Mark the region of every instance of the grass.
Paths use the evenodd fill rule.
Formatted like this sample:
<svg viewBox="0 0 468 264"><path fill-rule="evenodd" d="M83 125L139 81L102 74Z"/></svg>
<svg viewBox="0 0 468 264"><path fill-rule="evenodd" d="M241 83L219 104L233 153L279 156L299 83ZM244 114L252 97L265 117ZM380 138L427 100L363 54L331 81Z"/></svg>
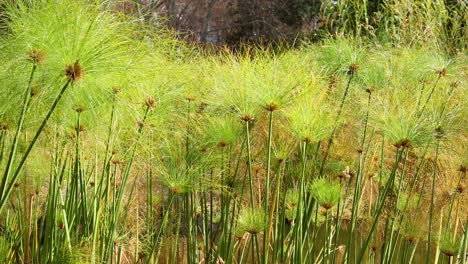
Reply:
<svg viewBox="0 0 468 264"><path fill-rule="evenodd" d="M450 55L429 48L362 43L359 39L336 38L315 44L304 43L295 50L249 48L236 55L227 50L214 54L206 54L177 41L164 29L149 29L139 21L111 11L107 2L63 1L45 1L6 3L7 31L0 36L0 48L4 61L0 66L0 172L0 263L193 263L207 262L246 263L372 263L413 262L417 260L446 263L466 263L467 237L466 184L466 54Z"/></svg>

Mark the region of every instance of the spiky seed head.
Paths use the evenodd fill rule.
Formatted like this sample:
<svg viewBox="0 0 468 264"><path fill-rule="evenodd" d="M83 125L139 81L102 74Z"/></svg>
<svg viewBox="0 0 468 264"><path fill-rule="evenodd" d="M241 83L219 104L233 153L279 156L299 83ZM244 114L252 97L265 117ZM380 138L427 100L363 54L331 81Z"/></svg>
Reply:
<svg viewBox="0 0 468 264"><path fill-rule="evenodd" d="M144 124L143 121L139 120L138 122L137 120L137 125L139 128L143 127Z"/></svg>
<svg viewBox="0 0 468 264"><path fill-rule="evenodd" d="M437 72L440 76L445 77L447 73L447 72L446 68L441 68L443 69L439 69Z"/></svg>
<svg viewBox="0 0 468 264"><path fill-rule="evenodd" d="M87 129L82 125L80 124L79 126L75 127L75 131L78 132L83 132Z"/></svg>
<svg viewBox="0 0 468 264"><path fill-rule="evenodd" d="M330 75L329 80L328 86L328 90L330 90L330 91L334 89L335 88L337 84L339 79L337 75L333 74L334 75Z"/></svg>
<svg viewBox="0 0 468 264"><path fill-rule="evenodd" d="M85 108L82 106L76 106L75 109L75 111L79 114L85 111Z"/></svg>
<svg viewBox="0 0 468 264"><path fill-rule="evenodd" d="M204 112L208 105L209 104L205 102L201 102L198 108L197 113L200 114Z"/></svg>
<svg viewBox="0 0 468 264"><path fill-rule="evenodd" d="M266 110L271 112L275 111L279 109L279 105L275 103L268 103L270 104L266 104L264 107Z"/></svg>
<svg viewBox="0 0 468 264"><path fill-rule="evenodd" d="M352 75L356 74L359 70L359 65L358 65L354 63L350 65L348 69L348 74Z"/></svg>
<svg viewBox="0 0 468 264"><path fill-rule="evenodd" d="M28 54L28 58L32 63L37 64L42 64L45 60L45 56L46 58L44 51L41 50L36 48L32 48L29 52Z"/></svg>
<svg viewBox="0 0 468 264"><path fill-rule="evenodd" d="M75 63L66 65L65 74L67 78L68 79L73 82L80 80L83 76L83 69L78 60Z"/></svg>
<svg viewBox="0 0 468 264"><path fill-rule="evenodd" d="M439 139L443 137L444 133L444 129L443 131L442 126L441 128L440 126L436 128L435 131L435 137Z"/></svg>
<svg viewBox="0 0 468 264"><path fill-rule="evenodd" d="M465 174L467 169L468 168L464 165L460 165L459 170L461 173Z"/></svg>
<svg viewBox="0 0 468 264"><path fill-rule="evenodd" d="M217 146L223 148L227 146L227 143L223 141L219 141L221 142L218 142Z"/></svg>
<svg viewBox="0 0 468 264"><path fill-rule="evenodd" d="M114 160L113 158L111 162L115 165L119 165L123 163L124 162L120 159L116 158Z"/></svg>
<svg viewBox="0 0 468 264"><path fill-rule="evenodd" d="M407 148L411 147L411 144L409 139L405 138L406 139L402 139L393 144L397 149L402 148Z"/></svg>
<svg viewBox="0 0 468 264"><path fill-rule="evenodd" d="M118 86L116 86L112 87L112 89L113 93L117 95L118 94L122 91L122 88Z"/></svg>
<svg viewBox="0 0 468 264"><path fill-rule="evenodd" d="M346 167L340 174L339 173L337 177L340 179L348 179L352 177L353 175L353 174L350 170L349 166L346 166Z"/></svg>
<svg viewBox="0 0 468 264"><path fill-rule="evenodd" d="M373 87L369 87L364 90L369 94L372 94L375 90L375 88Z"/></svg>
<svg viewBox="0 0 468 264"><path fill-rule="evenodd" d="M453 88L457 88L459 86L460 82L461 81L455 81L451 83L450 82L450 87Z"/></svg>
<svg viewBox="0 0 468 264"><path fill-rule="evenodd" d="M255 118L251 115L248 114L246 115L241 116L241 120L245 122L252 122L254 119Z"/></svg>
<svg viewBox="0 0 468 264"><path fill-rule="evenodd" d="M151 110L153 110L155 106L155 100L150 96L148 96L145 101L146 106Z"/></svg>

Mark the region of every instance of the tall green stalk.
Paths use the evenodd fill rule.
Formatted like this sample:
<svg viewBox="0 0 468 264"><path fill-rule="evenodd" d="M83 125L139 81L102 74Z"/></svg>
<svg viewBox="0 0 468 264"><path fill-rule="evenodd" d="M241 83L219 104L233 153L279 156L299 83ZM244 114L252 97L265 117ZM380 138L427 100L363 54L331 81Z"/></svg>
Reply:
<svg viewBox="0 0 468 264"><path fill-rule="evenodd" d="M6 186L6 189L2 188L2 195L0 199L0 212L2 212L14 185L18 178L22 168L29 156L29 155L47 123L55 109L69 85L72 84L72 79L68 79L60 91L58 95L54 101L46 116L42 122L35 135L27 148L14 173L10 181ZM5 181L6 184L6 178Z"/></svg>
<svg viewBox="0 0 468 264"><path fill-rule="evenodd" d="M31 70L29 79L26 90L24 95L23 106L17 126L15 135L12 144L7 163L0 188L0 201L3 201L3 199L6 199L5 194L7 190L6 188L9 178L11 170L15 157L17 151L18 143L22 129L24 121L29 105L31 98L31 87L37 67L37 63L34 63ZM0 211L1 213L2 206L0 206ZM15 181L14 178L13 185Z"/></svg>
<svg viewBox="0 0 468 264"><path fill-rule="evenodd" d="M428 236L427 235L428 241L427 239L426 258L426 263L428 264L430 261L430 251L432 235L433 214L434 209L435 191L435 185L437 172L438 164L437 164L440 145L440 138L438 138L437 141L436 145L436 149L434 163L434 168L432 176L431 198L431 201L429 215Z"/></svg>
<svg viewBox="0 0 468 264"><path fill-rule="evenodd" d="M268 130L267 149L267 153L266 176L266 183L265 198L264 207L265 211L265 215L269 216L269 199L270 191L271 157L272 142L273 130L273 109L269 113L269 126ZM263 248L263 263L266 264L268 261L269 246L270 232L270 225L268 222L264 231Z"/></svg>
<svg viewBox="0 0 468 264"><path fill-rule="evenodd" d="M389 192L393 187L396 174L402 155L404 148L400 148L402 149L397 149L395 161L392 171L388 180L379 198L376 210L374 216L372 225L370 230L365 241L362 246L356 263L361 263L365 254L368 245L372 237L372 235L376 227L380 217L383 208L385 203L386 198Z"/></svg>

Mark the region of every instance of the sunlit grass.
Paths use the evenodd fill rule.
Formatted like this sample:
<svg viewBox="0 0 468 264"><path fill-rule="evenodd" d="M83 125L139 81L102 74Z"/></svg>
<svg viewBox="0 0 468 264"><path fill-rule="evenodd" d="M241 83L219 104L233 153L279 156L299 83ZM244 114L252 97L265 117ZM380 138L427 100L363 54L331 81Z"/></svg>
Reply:
<svg viewBox="0 0 468 264"><path fill-rule="evenodd" d="M467 247L466 198L466 55L448 57L438 51L422 49L374 47L343 38L302 46L294 50L250 49L236 55L227 51L206 56L172 39L166 31L152 32L139 22L85 1L43 1L31 3L26 1L8 5L7 12L11 31L0 39L0 53L5 54L0 69L0 172L0 262L67 263L198 263L202 262L251 263L327 263L341 260L353 263L430 261L462 259Z"/></svg>

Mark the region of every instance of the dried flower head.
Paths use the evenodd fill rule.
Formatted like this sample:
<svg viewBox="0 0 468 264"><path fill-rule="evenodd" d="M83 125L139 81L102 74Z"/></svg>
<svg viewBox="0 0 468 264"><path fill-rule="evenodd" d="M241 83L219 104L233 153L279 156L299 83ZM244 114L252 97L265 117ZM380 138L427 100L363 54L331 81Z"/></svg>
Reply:
<svg viewBox="0 0 468 264"><path fill-rule="evenodd" d="M142 128L144 125L143 121L139 120L140 121L136 121L138 122L136 123L139 128Z"/></svg>
<svg viewBox="0 0 468 264"><path fill-rule="evenodd" d="M244 115L241 117L241 121L242 120L246 122L252 122L254 119L255 118L251 115Z"/></svg>
<svg viewBox="0 0 468 264"><path fill-rule="evenodd" d="M352 75L357 73L359 70L359 65L358 65L354 63L350 65L348 69L348 74Z"/></svg>
<svg viewBox="0 0 468 264"><path fill-rule="evenodd" d="M76 106L75 109L76 112L80 114L81 113L85 111L85 108L81 106Z"/></svg>
<svg viewBox="0 0 468 264"><path fill-rule="evenodd" d="M36 48L32 48L29 52L28 54L28 58L32 63L37 64L41 64L43 63L45 59L45 55L44 51L41 50Z"/></svg>
<svg viewBox="0 0 468 264"><path fill-rule="evenodd" d="M350 170L349 166L346 166L346 167L340 174L339 173L337 177L340 179L348 179L352 177L353 175L353 174Z"/></svg>
<svg viewBox="0 0 468 264"><path fill-rule="evenodd" d="M75 131L78 132L83 132L87 129L82 125L79 125L79 127L75 127Z"/></svg>
<svg viewBox="0 0 468 264"><path fill-rule="evenodd" d="M115 165L119 165L123 163L123 161L121 159L117 158L114 159L113 158L111 162Z"/></svg>
<svg viewBox="0 0 468 264"><path fill-rule="evenodd" d="M73 64L68 64L65 70L65 74L67 78L68 79L73 82L74 82L82 78L83 76L83 69L78 60Z"/></svg>
<svg viewBox="0 0 468 264"><path fill-rule="evenodd" d="M373 87L369 87L365 89L366 92L370 94L372 94L375 90L375 88Z"/></svg>
<svg viewBox="0 0 468 264"><path fill-rule="evenodd" d="M460 165L459 170L460 172L464 174L465 172L466 174L467 167L464 165Z"/></svg>
<svg viewBox="0 0 468 264"><path fill-rule="evenodd" d="M266 110L272 112L279 109L279 105L275 103L268 103L270 104L266 104L264 107Z"/></svg>
<svg viewBox="0 0 468 264"><path fill-rule="evenodd" d="M436 128L435 131L435 137L439 139L443 137L444 133L444 129L443 131L442 126L441 128L440 126Z"/></svg>
<svg viewBox="0 0 468 264"><path fill-rule="evenodd" d="M447 72L446 68L441 68L443 69L439 69L437 72L439 75L445 77L447 73Z"/></svg>
<svg viewBox="0 0 468 264"><path fill-rule="evenodd" d="M406 139L402 139L397 142L393 144L397 149L402 148L407 148L411 147L410 140L405 138Z"/></svg>
<svg viewBox="0 0 468 264"><path fill-rule="evenodd" d="M155 106L155 100L150 96L148 96L145 101L146 106L151 110L153 110Z"/></svg>
<svg viewBox="0 0 468 264"><path fill-rule="evenodd" d="M114 86L113 88L112 86L112 90L114 94L119 94L122 90L122 88L118 86Z"/></svg>

